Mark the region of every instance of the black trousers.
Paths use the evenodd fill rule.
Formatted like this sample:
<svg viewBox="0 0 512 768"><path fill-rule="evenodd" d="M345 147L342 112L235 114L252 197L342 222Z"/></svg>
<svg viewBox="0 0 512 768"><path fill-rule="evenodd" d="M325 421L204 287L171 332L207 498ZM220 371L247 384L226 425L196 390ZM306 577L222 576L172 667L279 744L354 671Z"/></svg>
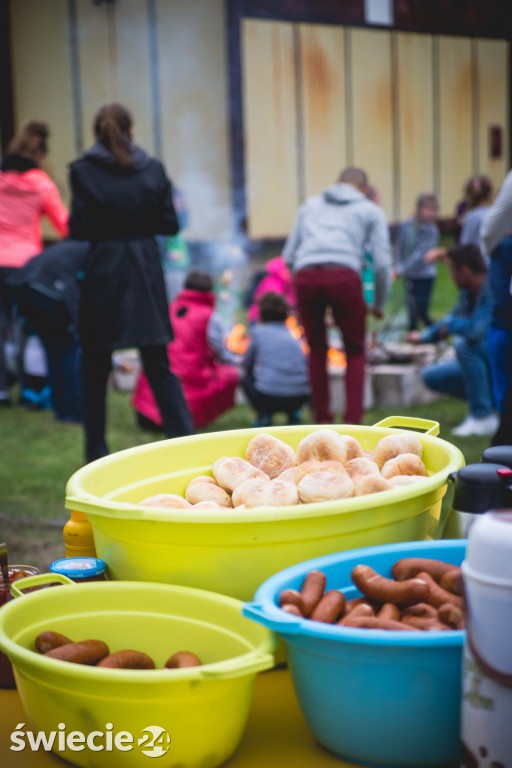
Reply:
<svg viewBox="0 0 512 768"><path fill-rule="evenodd" d="M294 396L288 396L270 395L263 393L256 389L253 378L248 374L242 381L242 388L247 398L255 410L259 413L264 413L270 415L277 413L284 413L290 416L310 400L309 394Z"/></svg>
<svg viewBox="0 0 512 768"><path fill-rule="evenodd" d="M109 450L105 439L106 417L106 390L108 377L111 370L111 350L85 346L82 351L82 380L83 418L85 434L85 458L88 463L109 454ZM165 345L145 346L139 349L143 368L162 416L164 432L169 438L185 436L194 433L194 428L180 382L170 369Z"/></svg>
<svg viewBox="0 0 512 768"><path fill-rule="evenodd" d="M512 445L512 385L509 386L505 394L500 416L500 421L498 429L492 440L492 445ZM510 379L512 382L512 348L508 356L508 367Z"/></svg>

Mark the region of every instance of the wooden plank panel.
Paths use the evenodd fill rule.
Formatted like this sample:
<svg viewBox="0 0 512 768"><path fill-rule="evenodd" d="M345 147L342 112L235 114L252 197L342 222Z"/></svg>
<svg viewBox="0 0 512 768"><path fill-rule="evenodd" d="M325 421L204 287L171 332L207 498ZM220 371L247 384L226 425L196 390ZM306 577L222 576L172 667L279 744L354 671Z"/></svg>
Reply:
<svg viewBox="0 0 512 768"><path fill-rule="evenodd" d="M146 0L119 0L112 6L105 5L95 6L88 0L77 0L77 14L83 124L84 145L89 146L92 140L92 124L95 113L103 104L116 101L127 107L133 115L135 140L150 152L154 152L150 79L150 59L147 5Z"/></svg>
<svg viewBox="0 0 512 768"><path fill-rule="evenodd" d="M399 199L399 219L405 219L413 213L415 200L420 192L434 192L433 121L433 41L431 36L405 33L396 33L397 57L397 111L398 123L396 127L398 143Z"/></svg>
<svg viewBox="0 0 512 768"><path fill-rule="evenodd" d="M231 196L228 151L228 115L226 85L225 36L226 32L224 0L210 0L206 3L191 2L187 0L157 0L157 22L160 92L162 115L162 140L165 163L172 179L183 190L189 214L189 224L185 233L190 239L201 240L228 238L231 234Z"/></svg>
<svg viewBox="0 0 512 768"><path fill-rule="evenodd" d="M314 195L333 182L346 164L345 105L345 94L344 31L342 27L301 24L299 28L300 52L300 72L303 137L303 159L304 189L306 196Z"/></svg>
<svg viewBox="0 0 512 768"><path fill-rule="evenodd" d="M29 119L41 119L49 124L51 133L46 167L55 181L64 200L68 203L67 165L74 157L74 126L72 104L72 86L70 70L70 57L67 8L66 0L56 0L50 3L42 3L38 0L16 0L11 6L11 18L15 117L16 128ZM44 227L44 235L55 236L52 229Z"/></svg>
<svg viewBox="0 0 512 768"><path fill-rule="evenodd" d="M354 149L353 164L366 170L372 183L378 188L384 209L390 219L394 216L396 208L394 197L393 138L393 105L392 94L391 37L389 32L369 30L351 29L350 34L352 85L352 130Z"/></svg>
<svg viewBox="0 0 512 768"><path fill-rule="evenodd" d="M248 208L248 228L250 237L278 237L286 235L292 226L298 203L297 154L297 127L293 38L292 24L244 20L243 25L243 82L245 137L245 162Z"/></svg>
<svg viewBox="0 0 512 768"><path fill-rule="evenodd" d="M115 70L115 99L130 110L134 119L134 140L150 153L155 152L153 126L153 107L151 97L151 80L147 0L116 0L114 7L115 15L115 35L113 57L113 63Z"/></svg>
<svg viewBox="0 0 512 768"><path fill-rule="evenodd" d="M488 175L491 179L496 190L499 188L510 166L509 150L510 134L508 105L509 97L509 45L506 41L486 40L480 39L475 41L476 46L477 86L478 144L478 172ZM491 126L498 126L502 128L502 158L492 158L490 152L490 142L489 131Z"/></svg>
<svg viewBox="0 0 512 768"><path fill-rule="evenodd" d="M84 147L88 147L94 142L93 131L93 117L101 106L114 100L113 74L109 40L110 24L109 19L113 18L113 8L109 9L107 5L95 5L88 0L76 0L78 51L82 115L82 131Z"/></svg>
<svg viewBox="0 0 512 768"><path fill-rule="evenodd" d="M439 124L435 127L436 135L435 140L439 141L440 163L439 194L440 198L440 216L453 217L454 207L461 197L464 181L474 173L473 162L473 80L471 48L470 39L441 36L439 40Z"/></svg>

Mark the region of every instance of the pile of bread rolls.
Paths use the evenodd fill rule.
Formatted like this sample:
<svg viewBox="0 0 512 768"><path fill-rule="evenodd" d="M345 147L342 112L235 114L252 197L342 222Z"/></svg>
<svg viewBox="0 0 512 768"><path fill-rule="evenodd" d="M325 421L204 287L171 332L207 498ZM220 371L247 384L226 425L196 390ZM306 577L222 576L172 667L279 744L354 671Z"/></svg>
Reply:
<svg viewBox="0 0 512 768"><path fill-rule="evenodd" d="M223 457L216 460L212 467L212 476L202 475L191 480L187 485L184 497L176 494L160 494L146 498L139 503L144 506L166 508L196 508L209 509L281 506L329 501L379 492L421 481L428 477L428 471L422 459L422 442L413 434L388 435L380 440L373 451L364 450L354 437L341 434L331 429L318 429L302 439L295 451L286 443L270 434L262 433L251 439L246 448L245 457Z"/></svg>

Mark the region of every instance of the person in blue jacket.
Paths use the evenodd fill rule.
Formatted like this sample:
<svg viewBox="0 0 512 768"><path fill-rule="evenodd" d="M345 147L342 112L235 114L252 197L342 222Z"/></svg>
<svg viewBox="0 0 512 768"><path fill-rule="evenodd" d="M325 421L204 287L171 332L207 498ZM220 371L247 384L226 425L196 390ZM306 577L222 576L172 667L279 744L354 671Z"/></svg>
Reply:
<svg viewBox="0 0 512 768"><path fill-rule="evenodd" d="M494 410L490 375L489 358L486 337L494 307L494 299L488 279L486 263L478 247L471 244L449 248L447 255L451 276L459 291L459 301L454 310L435 324L419 333L414 331L407 336L410 342L434 342L447 338L450 334L454 336L455 359L430 365L423 369L422 375L425 385L435 391L467 400L470 413L459 426L451 431L454 435L463 437L473 435L493 435L499 422Z"/></svg>
<svg viewBox="0 0 512 768"><path fill-rule="evenodd" d="M505 394L511 383L511 367L510 362L512 347L512 235L509 235L500 242L492 252L489 264L489 281L495 301L492 317L487 334L487 342L489 353L493 392L497 410L501 414Z"/></svg>

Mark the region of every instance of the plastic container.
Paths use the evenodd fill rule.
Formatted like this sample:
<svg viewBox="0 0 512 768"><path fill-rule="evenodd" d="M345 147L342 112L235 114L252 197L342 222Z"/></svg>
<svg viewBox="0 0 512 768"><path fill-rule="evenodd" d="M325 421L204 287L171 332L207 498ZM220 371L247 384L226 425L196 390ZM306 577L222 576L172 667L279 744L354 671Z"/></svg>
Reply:
<svg viewBox="0 0 512 768"><path fill-rule="evenodd" d="M95 581L105 581L107 578L107 565L104 561L97 558L89 557L60 558L50 564L50 572L60 574L66 576L73 581L80 584Z"/></svg>
<svg viewBox="0 0 512 768"><path fill-rule="evenodd" d="M484 450L482 454L482 461L497 464L505 465L512 469L512 446L508 445L498 445L494 446L491 446Z"/></svg>
<svg viewBox="0 0 512 768"><path fill-rule="evenodd" d="M461 468L458 472L449 477L454 481L453 510L458 526L458 533L466 539L470 529L479 514L487 513L490 509L503 506L511 479L512 470L503 464L481 462L467 465Z"/></svg>
<svg viewBox="0 0 512 768"><path fill-rule="evenodd" d="M461 730L464 754L463 765L478 765L479 758L485 754L493 766L508 766L512 764L512 659L511 648L512 626L512 510L492 511L477 520L471 529L466 556L462 566L468 613L467 635L464 647L464 664Z"/></svg>
<svg viewBox="0 0 512 768"><path fill-rule="evenodd" d="M96 553L92 527L85 514L76 510L71 510L70 518L63 527L63 535L66 551L66 557L72 557L78 556L87 557L96 557Z"/></svg>
<svg viewBox="0 0 512 768"><path fill-rule="evenodd" d="M314 622L291 616L278 608L278 598L284 588L299 589L306 574L313 569L319 569L327 575L327 589L341 588L349 599L360 594L352 584L350 574L356 564L367 564L385 576L390 576L392 565L402 557L430 557L459 565L464 556L466 542L445 540L438 542L415 542L368 548L311 560L278 573L259 588L253 602L244 606L244 614L279 633L285 640L293 683L304 716L318 742L348 762L389 768L427 766L431 768L449 765L459 766L460 757L460 701L463 631L401 632L346 628Z"/></svg>
<svg viewBox="0 0 512 768"><path fill-rule="evenodd" d="M68 482L66 506L86 512L93 528L98 556L109 562L109 578L153 581L205 588L246 600L251 599L258 585L278 570L308 558L366 545L440 537L442 531L441 506L449 474L464 465L464 458L459 448L434 436L440 431L437 422L391 416L376 426L333 426L340 433L354 436L365 449L373 449L382 437L403 432L388 425L428 430L426 434L415 433L422 440L425 462L432 475L420 483L375 494L330 502L285 507L238 510L160 509L139 506L138 502L151 495L167 492L183 494L188 482L197 475L210 473L213 462L221 456L243 456L250 438L263 432L275 435L296 448L302 438L320 427L304 426L241 430L205 434L154 443L114 454L87 465L74 474Z"/></svg>
<svg viewBox="0 0 512 768"><path fill-rule="evenodd" d="M58 730L59 723L65 723L67 733L78 731L86 735L94 731L128 732L133 738L133 749L126 752L58 749L58 743L53 743L56 754L74 764L91 768L147 768L148 758L139 742L147 742L149 728L153 734L165 731L170 739L170 746L164 733L163 752L157 761L160 768L201 766L213 768L224 763L236 749L246 724L256 672L273 666L274 637L267 630L242 617L240 603L230 598L202 591L166 585L123 582L105 582L38 591L8 604L0 613L0 646L13 662L18 690L34 731L49 734ZM33 650L35 636L47 628L77 638L96 638L104 640L113 652L127 647L146 651L160 670L114 670L60 662L41 656ZM203 666L173 671L161 668L172 652L185 649L195 651L203 662ZM98 737L97 743L105 745L105 738Z"/></svg>

